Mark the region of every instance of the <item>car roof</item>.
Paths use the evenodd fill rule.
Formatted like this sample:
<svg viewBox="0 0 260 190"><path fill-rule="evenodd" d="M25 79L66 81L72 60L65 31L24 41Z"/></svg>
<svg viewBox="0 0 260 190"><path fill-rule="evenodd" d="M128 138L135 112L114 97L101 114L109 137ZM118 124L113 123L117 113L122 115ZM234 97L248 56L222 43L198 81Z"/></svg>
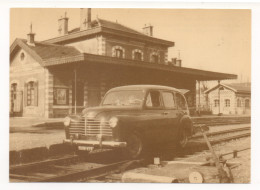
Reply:
<svg viewBox="0 0 260 190"><path fill-rule="evenodd" d="M110 89L109 92L113 91L124 90L153 90L151 89L160 90L169 90L179 92L181 93L182 92L178 89L171 87L167 86L155 85L128 85L126 86L121 86Z"/></svg>

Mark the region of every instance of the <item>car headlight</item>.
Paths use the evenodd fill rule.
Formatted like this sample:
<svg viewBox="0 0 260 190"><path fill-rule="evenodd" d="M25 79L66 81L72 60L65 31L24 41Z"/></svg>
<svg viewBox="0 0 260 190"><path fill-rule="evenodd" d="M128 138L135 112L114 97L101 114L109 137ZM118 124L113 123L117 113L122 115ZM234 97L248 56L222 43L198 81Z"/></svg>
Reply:
<svg viewBox="0 0 260 190"><path fill-rule="evenodd" d="M116 127L118 122L118 118L114 117L112 117L109 121L109 126L112 128Z"/></svg>
<svg viewBox="0 0 260 190"><path fill-rule="evenodd" d="M64 125L67 127L70 125L71 119L70 117L66 117L64 120Z"/></svg>

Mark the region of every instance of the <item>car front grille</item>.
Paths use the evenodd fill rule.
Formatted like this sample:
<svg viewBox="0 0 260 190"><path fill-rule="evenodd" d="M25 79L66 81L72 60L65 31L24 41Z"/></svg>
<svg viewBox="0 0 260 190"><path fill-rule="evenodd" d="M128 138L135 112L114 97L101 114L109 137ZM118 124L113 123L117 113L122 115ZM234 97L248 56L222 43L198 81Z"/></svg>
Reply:
<svg viewBox="0 0 260 190"><path fill-rule="evenodd" d="M112 136L112 130L109 125L108 121L104 121L92 119L86 118L82 118L81 120L75 121L72 120L69 129L69 134L72 135L91 136L97 135L100 134L103 136Z"/></svg>

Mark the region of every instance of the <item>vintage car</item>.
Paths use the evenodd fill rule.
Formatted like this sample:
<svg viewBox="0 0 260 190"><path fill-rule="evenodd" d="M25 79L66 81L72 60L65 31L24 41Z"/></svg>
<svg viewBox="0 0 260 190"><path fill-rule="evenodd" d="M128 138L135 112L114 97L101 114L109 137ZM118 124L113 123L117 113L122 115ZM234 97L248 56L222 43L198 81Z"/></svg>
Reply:
<svg viewBox="0 0 260 190"><path fill-rule="evenodd" d="M70 143L82 151L91 151L95 148L101 148L105 147L116 148L122 148L130 157L135 158L141 155L146 146L157 144L162 145L166 143L172 143L181 147L185 146L189 138L193 133L193 127L185 97L178 89L170 87L153 85L132 85L113 88L107 92L99 106L87 108L83 111L81 115L71 116L66 117L64 122L66 138L63 142Z"/></svg>

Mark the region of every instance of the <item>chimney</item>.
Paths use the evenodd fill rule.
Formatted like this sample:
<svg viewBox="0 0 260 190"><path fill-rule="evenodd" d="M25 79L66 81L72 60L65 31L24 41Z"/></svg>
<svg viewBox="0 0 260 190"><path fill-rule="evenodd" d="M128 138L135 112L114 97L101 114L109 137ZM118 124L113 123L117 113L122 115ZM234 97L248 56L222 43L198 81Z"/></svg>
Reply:
<svg viewBox="0 0 260 190"><path fill-rule="evenodd" d="M182 60L180 59L176 59L176 66L181 67L182 65Z"/></svg>
<svg viewBox="0 0 260 190"><path fill-rule="evenodd" d="M150 23L149 25L146 26L146 24L143 28L143 33L149 36L153 36L153 27Z"/></svg>
<svg viewBox="0 0 260 190"><path fill-rule="evenodd" d="M92 26L90 26L91 20L91 8L81 8L80 17L80 31L88 29Z"/></svg>
<svg viewBox="0 0 260 190"><path fill-rule="evenodd" d="M32 24L31 22L30 29L30 33L27 34L27 44L31 46L35 46L35 42L34 39L35 33L32 32Z"/></svg>
<svg viewBox="0 0 260 190"><path fill-rule="evenodd" d="M172 60L171 65L176 66L176 59L178 58L172 58Z"/></svg>
<svg viewBox="0 0 260 190"><path fill-rule="evenodd" d="M68 22L69 18L67 18L66 13L65 11L65 15L62 19L62 16L58 21L59 29L58 27L59 36L62 36L68 34Z"/></svg>

